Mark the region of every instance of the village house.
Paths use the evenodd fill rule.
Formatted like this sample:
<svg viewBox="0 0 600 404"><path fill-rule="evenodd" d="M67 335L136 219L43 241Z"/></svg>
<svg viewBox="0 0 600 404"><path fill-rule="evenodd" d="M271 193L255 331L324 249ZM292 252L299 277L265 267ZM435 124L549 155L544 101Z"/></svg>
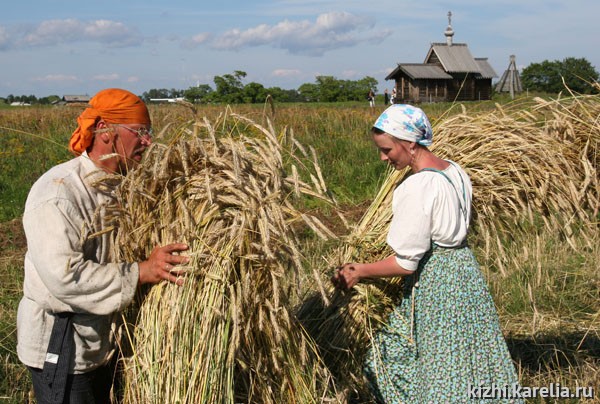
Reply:
<svg viewBox="0 0 600 404"><path fill-rule="evenodd" d="M446 43L432 43L424 63L400 63L385 79L395 81L396 96L395 103L414 103L452 101L489 100L492 94L492 81L497 75L486 58L477 58L473 57L466 43L453 43L454 32L451 25L452 12L448 12L448 26L445 31Z"/></svg>
<svg viewBox="0 0 600 404"><path fill-rule="evenodd" d="M91 96L87 95L64 95L61 99L54 102L53 103L53 104L60 105L83 105L88 104L91 99Z"/></svg>

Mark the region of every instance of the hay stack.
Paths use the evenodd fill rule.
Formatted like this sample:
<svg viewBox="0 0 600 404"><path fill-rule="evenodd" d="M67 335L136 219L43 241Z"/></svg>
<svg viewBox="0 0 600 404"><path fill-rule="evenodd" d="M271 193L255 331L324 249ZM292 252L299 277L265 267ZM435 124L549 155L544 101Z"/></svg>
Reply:
<svg viewBox="0 0 600 404"><path fill-rule="evenodd" d="M516 105L471 115L464 112L434 122L435 139L432 151L443 158L454 160L467 170L473 182L474 242L485 245L483 249L495 263L500 276L511 276L511 267L518 264L505 255L501 244L515 232L535 232L539 222L560 235L575 248L572 237L581 237L591 243L598 231L597 215L600 207L600 186L598 160L600 133L600 98L596 95L548 101L537 99L533 105ZM319 345L322 357L334 374L338 388L346 392L346 397L357 396L364 398L369 396L361 371L365 353L373 335L393 305L399 303L401 280L393 279L358 285L351 293L341 293L330 287L326 298L321 300L316 293L301 306L298 316ZM384 242L391 217L391 198L396 184L402 180L407 172L390 171L373 203L342 246L331 254L328 262L370 262L392 254ZM331 276L331 268L323 268L323 279Z"/></svg>
<svg viewBox="0 0 600 404"><path fill-rule="evenodd" d="M279 140L272 128L266 129L236 114L224 114L213 125L209 121L186 123L169 145L153 144L140 168L128 175L118 189L118 205L115 209L114 259L131 262L143 260L154 246L177 242L188 242L190 259L183 288L162 282L141 296L132 325L125 326L125 334L131 346L124 360L124 394L126 403L301 403L320 402L334 396L329 373L319 359L314 346L290 311L291 301L297 291L302 258L294 229L308 225L321 233L328 231L318 220L302 213L292 203L294 197L306 194L321 197L326 190L315 161L310 177L314 183L302 182L297 169L284 160L293 160L295 156L287 154L281 144L291 134L283 132Z"/></svg>

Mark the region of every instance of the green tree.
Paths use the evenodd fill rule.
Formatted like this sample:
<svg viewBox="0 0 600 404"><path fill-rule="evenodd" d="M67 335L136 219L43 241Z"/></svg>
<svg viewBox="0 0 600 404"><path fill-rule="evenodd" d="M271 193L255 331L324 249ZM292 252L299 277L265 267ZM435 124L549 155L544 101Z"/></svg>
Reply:
<svg viewBox="0 0 600 404"><path fill-rule="evenodd" d="M267 91L263 85L255 82L252 82L245 85L242 90L243 94L243 99L244 103L260 103L264 102L267 96Z"/></svg>
<svg viewBox="0 0 600 404"><path fill-rule="evenodd" d="M556 60L552 61L545 60L540 63L533 63L522 70L521 77L523 87L529 90L553 93L557 93L565 90L565 85L575 92L588 94L594 91L594 87L590 84L598 80L598 73L590 63L584 58L574 58L570 57L560 61Z"/></svg>
<svg viewBox="0 0 600 404"><path fill-rule="evenodd" d="M30 104L34 104L38 101L36 96L34 95L30 95L28 96L24 96L22 97L22 101Z"/></svg>
<svg viewBox="0 0 600 404"><path fill-rule="evenodd" d="M279 87L273 87L266 89L267 94L271 95L274 100L278 102L300 102L304 101L303 97L300 94L298 90L292 89L286 90Z"/></svg>
<svg viewBox="0 0 600 404"><path fill-rule="evenodd" d="M356 100L365 100L368 93L371 88L376 95L378 90L377 87L378 82L374 77L367 76L357 81L356 92Z"/></svg>
<svg viewBox="0 0 600 404"><path fill-rule="evenodd" d="M208 97L214 90L207 84L200 84L202 85L194 86L189 88L183 92L183 97L188 101L194 103L203 102L207 102Z"/></svg>
<svg viewBox="0 0 600 404"><path fill-rule="evenodd" d="M319 87L315 84L311 83L303 83L298 89L299 93L302 98L302 101L307 102L316 102L320 101Z"/></svg>
<svg viewBox="0 0 600 404"><path fill-rule="evenodd" d="M342 84L339 80L332 76L317 76L316 79L317 85L319 89L319 100L322 102L333 102L337 101L341 99L343 94L343 89Z"/></svg>
<svg viewBox="0 0 600 404"><path fill-rule="evenodd" d="M594 68L589 61L584 58L576 58L570 57L563 60L561 66L561 74L564 78L567 87L576 92L584 94L589 94L593 92L597 92L591 84L594 82L598 82L599 76L598 72Z"/></svg>
<svg viewBox="0 0 600 404"><path fill-rule="evenodd" d="M269 94L276 102L329 102L352 101L364 101L370 89L377 91L377 80L368 76L356 81L338 79L333 76L317 76L314 83L304 83L298 89L285 90L278 87L265 88L262 84L254 82L244 85L242 79L246 77L246 73L237 69L233 73L214 77L215 90L206 84L188 88L187 90L167 89L152 89L143 93L142 97L146 102L152 98L167 98L184 97L190 102L238 104L243 103L263 103Z"/></svg>
<svg viewBox="0 0 600 404"><path fill-rule="evenodd" d="M182 90L173 88L168 91L169 98L176 98L183 97L184 95L184 90Z"/></svg>
<svg viewBox="0 0 600 404"><path fill-rule="evenodd" d="M146 92L143 93L141 98L146 102L152 99L166 98L170 98L170 90L166 89L162 88L164 89L151 89Z"/></svg>
<svg viewBox="0 0 600 404"><path fill-rule="evenodd" d="M215 99L216 101L234 104L243 102L243 87L242 78L246 77L247 73L237 70L232 74L228 74L221 76L214 76L214 82L216 87L215 94L216 95Z"/></svg>
<svg viewBox="0 0 600 404"><path fill-rule="evenodd" d="M49 96L43 97L38 100L39 103L44 105L51 104L60 100L62 98L57 95L51 95Z"/></svg>
<svg viewBox="0 0 600 404"><path fill-rule="evenodd" d="M307 83L300 86L298 90L301 97L304 101L312 102L316 101L323 102L358 101L365 100L368 94L370 89L377 91L377 80L368 76L357 81L347 80L340 80L332 76L316 76L316 84L311 84Z"/></svg>

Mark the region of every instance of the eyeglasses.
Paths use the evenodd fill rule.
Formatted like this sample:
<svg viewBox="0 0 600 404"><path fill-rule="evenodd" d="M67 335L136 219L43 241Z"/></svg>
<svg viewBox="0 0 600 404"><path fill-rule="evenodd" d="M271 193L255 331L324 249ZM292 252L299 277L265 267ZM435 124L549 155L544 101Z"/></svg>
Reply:
<svg viewBox="0 0 600 404"><path fill-rule="evenodd" d="M146 139L152 139L153 133L152 129L150 127L150 129L143 127L138 129L134 129L122 124L115 124L115 126L121 127L126 129L131 132L137 135L137 137L143 140Z"/></svg>

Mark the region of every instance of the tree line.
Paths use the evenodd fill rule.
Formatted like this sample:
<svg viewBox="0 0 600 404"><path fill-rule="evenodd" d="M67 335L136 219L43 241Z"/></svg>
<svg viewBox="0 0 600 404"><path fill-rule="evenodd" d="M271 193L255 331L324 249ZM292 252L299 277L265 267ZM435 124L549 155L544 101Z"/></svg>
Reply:
<svg viewBox="0 0 600 404"><path fill-rule="evenodd" d="M598 83L599 75L591 63L584 58L578 58L570 57L562 60L556 60L552 61L546 60L540 63L533 63L522 70L521 77L521 81L523 88L531 91L536 91L550 93L558 93L565 90L565 86L576 93L587 94L598 92L598 88L593 86L593 83Z"/></svg>
<svg viewBox="0 0 600 404"><path fill-rule="evenodd" d="M228 104L251 103L263 103L268 95L279 102L331 102L364 100L370 89L377 91L377 80L368 76L356 81L338 79L332 76L316 76L316 82L303 84L297 89L288 90L277 87L264 87L261 83L251 82L243 85L242 79L248 74L238 69L232 73L214 77L214 88L207 84L201 84L184 90L170 89L152 89L142 94L142 99L148 101L153 99L176 98L182 98L194 103L224 103Z"/></svg>
<svg viewBox="0 0 600 404"><path fill-rule="evenodd" d="M8 104L12 104L14 102L29 104L35 104L48 105L60 100L61 100L61 97L54 95L38 98L34 95L21 95L17 96L10 94L5 98L0 97L0 103L3 102Z"/></svg>
<svg viewBox="0 0 600 404"><path fill-rule="evenodd" d="M192 103L220 103L224 104L263 103L268 95L278 102L326 102L365 101L371 88L376 94L378 81L371 77L367 76L359 80L342 80L332 76L317 76L315 82L302 84L298 89L282 89L278 87L264 87L261 83L251 82L244 85L243 80L247 75L244 71L236 70L232 73L214 77L213 81L214 85L202 84L184 89L151 89L140 95L143 100L174 98L183 98ZM558 93L565 90L565 85L574 92L585 94L598 92L598 88L593 85L599 81L599 74L587 59L570 57L562 60L549 61L545 60L540 63L532 63L521 71L521 79L523 88L530 91L550 93ZM8 103L19 102L31 104L51 104L62 99L56 95L40 98L30 95L15 96L11 94L5 98L0 98L0 102Z"/></svg>

